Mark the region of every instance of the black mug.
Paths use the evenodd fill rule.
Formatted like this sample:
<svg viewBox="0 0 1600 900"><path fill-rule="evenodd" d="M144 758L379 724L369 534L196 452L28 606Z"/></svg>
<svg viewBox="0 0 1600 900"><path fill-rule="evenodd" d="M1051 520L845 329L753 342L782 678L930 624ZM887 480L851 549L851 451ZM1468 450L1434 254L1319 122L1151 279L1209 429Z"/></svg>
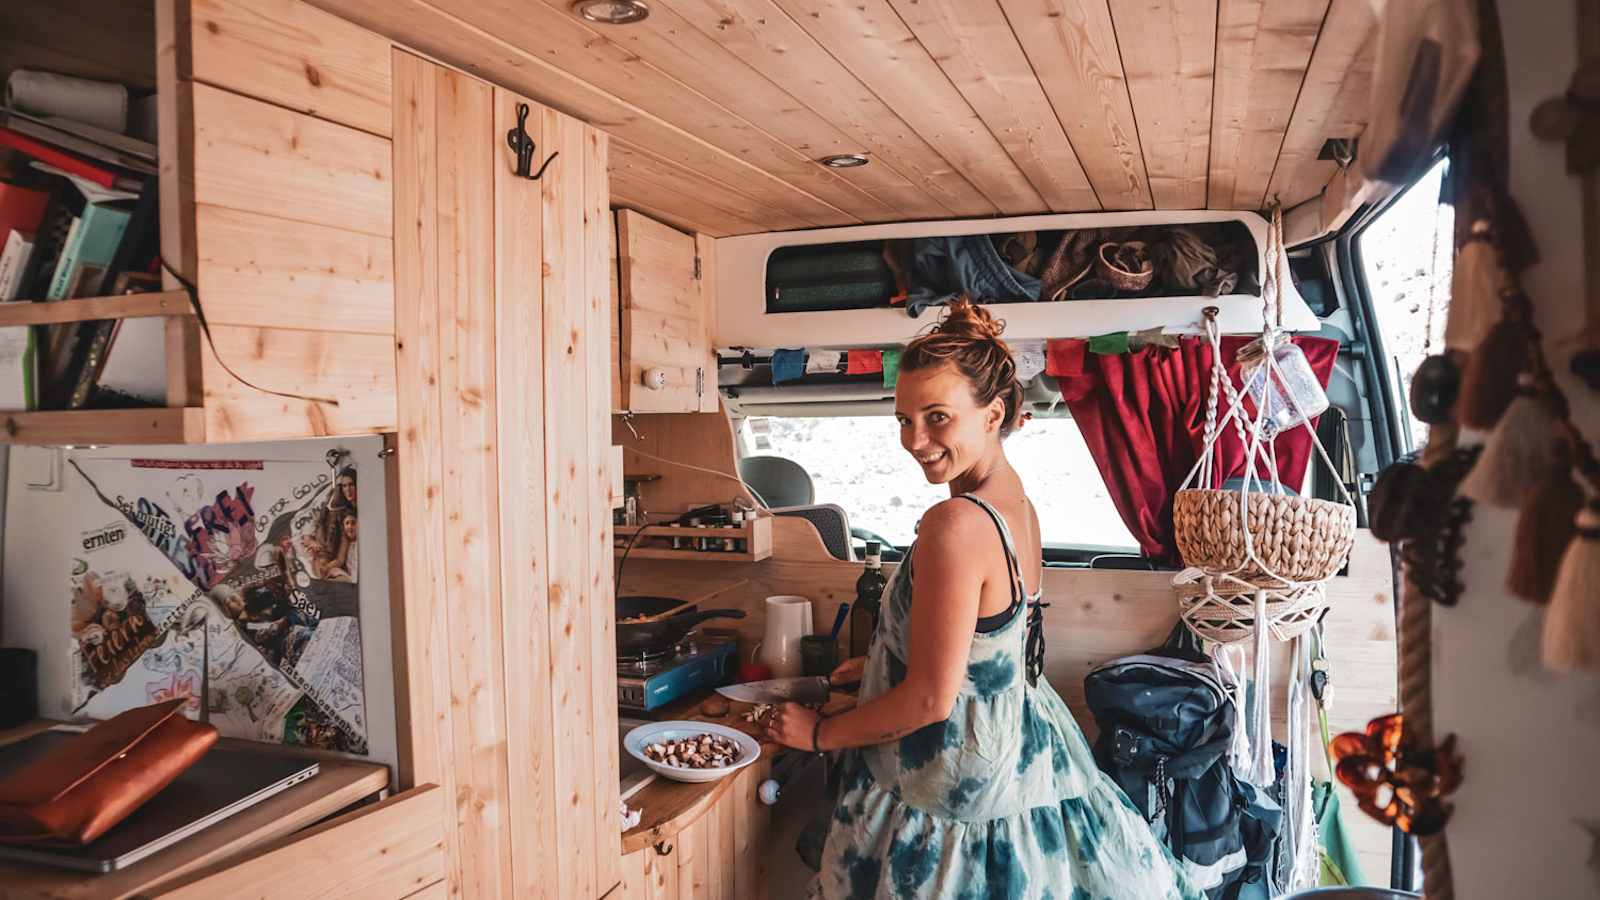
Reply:
<svg viewBox="0 0 1600 900"><path fill-rule="evenodd" d="M839 656L837 644L832 635L807 635L802 637L800 646L803 674L807 676L828 676L839 663Z"/></svg>

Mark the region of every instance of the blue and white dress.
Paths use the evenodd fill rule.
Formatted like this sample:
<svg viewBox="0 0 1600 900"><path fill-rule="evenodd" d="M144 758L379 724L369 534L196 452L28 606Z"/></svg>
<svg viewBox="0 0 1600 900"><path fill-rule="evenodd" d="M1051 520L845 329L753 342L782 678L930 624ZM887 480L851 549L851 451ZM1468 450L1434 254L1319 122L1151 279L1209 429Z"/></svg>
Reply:
<svg viewBox="0 0 1600 900"><path fill-rule="evenodd" d="M1003 626L974 634L966 675L950 717L895 741L843 752L843 786L828 832L820 873L810 890L813 898L961 898L1007 900L1199 900L1204 897L1124 795L1097 767L1088 744L1065 703L1038 672L1042 659L1037 595L1026 598L1011 534L1000 514L980 497L961 495L986 510L999 528L1013 578L1013 612ZM887 600L868 655L860 697L864 704L905 679L915 545L886 589Z"/></svg>

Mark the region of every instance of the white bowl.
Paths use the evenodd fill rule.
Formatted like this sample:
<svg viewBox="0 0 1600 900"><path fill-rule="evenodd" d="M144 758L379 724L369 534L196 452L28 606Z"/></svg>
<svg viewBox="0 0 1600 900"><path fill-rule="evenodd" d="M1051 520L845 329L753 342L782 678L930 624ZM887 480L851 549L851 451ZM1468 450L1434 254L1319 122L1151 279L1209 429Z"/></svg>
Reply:
<svg viewBox="0 0 1600 900"><path fill-rule="evenodd" d="M705 722L681 720L649 723L632 729L623 740L625 750L653 771L664 777L681 782L700 783L715 781L744 767L757 760L760 755L760 744L748 735L731 727ZM645 755L644 748L650 744L699 736L707 733L733 740L738 747L740 755L736 762L722 767L701 769L673 766L653 760Z"/></svg>

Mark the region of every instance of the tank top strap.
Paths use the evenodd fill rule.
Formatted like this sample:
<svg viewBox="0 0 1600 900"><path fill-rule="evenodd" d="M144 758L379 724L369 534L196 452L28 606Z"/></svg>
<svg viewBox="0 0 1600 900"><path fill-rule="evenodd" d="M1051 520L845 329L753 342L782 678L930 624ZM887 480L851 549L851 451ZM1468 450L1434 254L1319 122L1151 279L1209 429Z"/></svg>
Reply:
<svg viewBox="0 0 1600 900"><path fill-rule="evenodd" d="M991 504L976 495L969 493L964 493L957 496L973 502L986 512L997 526L1006 556L1008 568L1012 583L1011 601L1014 606L1028 598L1021 572L1020 561L1017 555L1011 534L1003 517Z"/></svg>

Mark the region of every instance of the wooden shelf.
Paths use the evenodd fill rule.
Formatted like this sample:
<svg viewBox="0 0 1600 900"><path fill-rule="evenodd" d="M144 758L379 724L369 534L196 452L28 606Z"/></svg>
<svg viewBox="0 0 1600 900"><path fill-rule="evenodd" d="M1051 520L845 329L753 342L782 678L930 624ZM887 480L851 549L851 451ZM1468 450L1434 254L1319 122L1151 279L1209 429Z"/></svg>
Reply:
<svg viewBox="0 0 1600 900"><path fill-rule="evenodd" d="M193 316L186 292L176 290L42 302L17 300L0 303L0 327L57 324L105 319L183 316Z"/></svg>
<svg viewBox="0 0 1600 900"><path fill-rule="evenodd" d="M713 561L728 562L754 562L769 558L772 554L772 526L770 517L759 517L748 520L742 528L727 527L675 528L662 525L630 526L615 526L615 533L618 539L629 538L642 529L648 530L628 552L628 558L645 559ZM669 540L673 536L683 537L734 538L744 540L746 549L742 551L707 551L673 548L649 542ZM625 544L614 547L614 556L621 558L625 550Z"/></svg>
<svg viewBox="0 0 1600 900"><path fill-rule="evenodd" d="M39 445L130 444L178 444L203 442L205 429L204 410L197 407L167 408L59 410L0 413L0 443Z"/></svg>

